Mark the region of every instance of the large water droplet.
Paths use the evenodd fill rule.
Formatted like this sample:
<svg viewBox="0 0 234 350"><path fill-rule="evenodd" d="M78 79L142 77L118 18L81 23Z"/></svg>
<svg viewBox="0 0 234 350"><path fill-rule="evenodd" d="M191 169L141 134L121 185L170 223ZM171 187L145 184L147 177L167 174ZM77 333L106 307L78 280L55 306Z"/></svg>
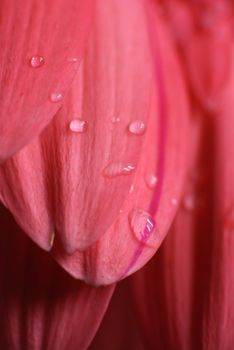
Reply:
<svg viewBox="0 0 234 350"><path fill-rule="evenodd" d="M157 176L151 173L152 174L147 174L145 177L145 181L147 186L151 189L153 189L156 185L158 181L158 180Z"/></svg>
<svg viewBox="0 0 234 350"><path fill-rule="evenodd" d="M132 173L134 171L135 167L133 164L127 163L123 163L119 162L121 163L113 163L109 164L105 169L104 168L103 175L109 177L114 177L120 175L128 175Z"/></svg>
<svg viewBox="0 0 234 350"><path fill-rule="evenodd" d="M69 125L70 130L77 133L82 133L86 131L87 124L86 121L79 119L75 119L71 121Z"/></svg>
<svg viewBox="0 0 234 350"><path fill-rule="evenodd" d="M34 68L38 68L44 65L45 61L43 57L41 56L33 56L32 58L31 56L30 62L30 66Z"/></svg>
<svg viewBox="0 0 234 350"><path fill-rule="evenodd" d="M140 208L135 208L130 212L129 217L129 221L130 225L135 237L142 243L147 244L150 246L155 244L155 238L153 239L152 240L151 235L155 227L155 221L148 212Z"/></svg>
<svg viewBox="0 0 234 350"><path fill-rule="evenodd" d="M145 131L145 124L144 122L140 120L136 120L136 121L131 122L128 127L129 132L136 135L142 135Z"/></svg>
<svg viewBox="0 0 234 350"><path fill-rule="evenodd" d="M63 97L63 96L62 94L58 92L55 92L51 94L50 97L51 102L55 102L54 103L62 101Z"/></svg>

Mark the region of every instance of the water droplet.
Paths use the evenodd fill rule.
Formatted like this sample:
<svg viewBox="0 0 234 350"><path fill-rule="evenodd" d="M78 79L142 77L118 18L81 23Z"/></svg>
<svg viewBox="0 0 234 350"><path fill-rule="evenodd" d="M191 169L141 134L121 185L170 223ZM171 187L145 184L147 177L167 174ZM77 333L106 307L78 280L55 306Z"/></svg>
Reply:
<svg viewBox="0 0 234 350"><path fill-rule="evenodd" d="M145 177L145 181L147 185L150 189L153 189L156 185L158 181L158 180L157 176L153 174L147 174Z"/></svg>
<svg viewBox="0 0 234 350"><path fill-rule="evenodd" d="M189 211L193 211L196 207L196 199L194 195L193 194L189 194L185 196L183 200L183 204L185 209Z"/></svg>
<svg viewBox="0 0 234 350"><path fill-rule="evenodd" d="M134 187L135 186L131 185L129 190L129 194L133 193L134 189Z"/></svg>
<svg viewBox="0 0 234 350"><path fill-rule="evenodd" d="M177 206L178 204L178 199L174 197L172 198L171 199L171 203L173 206Z"/></svg>
<svg viewBox="0 0 234 350"><path fill-rule="evenodd" d="M77 63L78 62L78 58L76 57L71 57L67 58L67 61L73 63Z"/></svg>
<svg viewBox="0 0 234 350"><path fill-rule="evenodd" d="M44 65L45 61L43 57L41 56L33 56L32 58L31 56L30 63L31 67L36 68L38 68Z"/></svg>
<svg viewBox="0 0 234 350"><path fill-rule="evenodd" d="M136 135L142 135L145 131L145 124L144 122L140 120L136 120L136 121L131 122L128 127L129 132Z"/></svg>
<svg viewBox="0 0 234 350"><path fill-rule="evenodd" d="M121 163L112 163L107 166L104 170L103 175L109 177L114 177L120 175L126 175L130 174L134 171L135 167L133 164L127 163L123 163L119 162Z"/></svg>
<svg viewBox="0 0 234 350"><path fill-rule="evenodd" d="M112 123L115 124L120 122L120 118L118 117L113 117L112 119Z"/></svg>
<svg viewBox="0 0 234 350"><path fill-rule="evenodd" d="M135 237L142 243L147 244L150 246L155 244L155 238L151 240L151 235L155 227L155 221L148 212L140 208L135 208L130 212L129 217L129 221L130 225Z"/></svg>
<svg viewBox="0 0 234 350"><path fill-rule="evenodd" d="M63 97L64 96L60 93L54 92L56 93L52 93L50 96L51 103L52 102L56 102L54 103L62 101Z"/></svg>
<svg viewBox="0 0 234 350"><path fill-rule="evenodd" d="M70 130L77 133L84 133L82 132L86 131L87 124L86 121L79 119L75 119L71 121L69 125Z"/></svg>

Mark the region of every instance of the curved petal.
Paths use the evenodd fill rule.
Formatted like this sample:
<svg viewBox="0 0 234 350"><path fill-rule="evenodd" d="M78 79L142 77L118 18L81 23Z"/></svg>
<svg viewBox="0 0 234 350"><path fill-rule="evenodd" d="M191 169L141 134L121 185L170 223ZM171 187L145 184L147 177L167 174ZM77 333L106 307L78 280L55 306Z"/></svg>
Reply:
<svg viewBox="0 0 234 350"><path fill-rule="evenodd" d="M177 57L163 25L157 17L155 8L150 8L146 15L142 4L129 1L128 16L122 2L114 0L105 9L99 8L96 33L90 45L82 67L82 73L74 82L70 97L49 127L35 143L27 147L1 167L0 176L0 192L3 200L13 213L16 219L28 234L45 249L51 249L52 230L55 230L55 248L53 253L57 261L74 276L96 285L113 283L135 271L145 264L158 248L166 234L177 209L187 163L187 145L189 138L189 116L183 78ZM148 116L147 127L144 135L128 132L129 123L136 120L136 114L145 124ZM79 133L71 122L87 118L87 132ZM108 121L114 115L108 111L114 106L115 117L120 117L120 122L110 130ZM131 171L120 172L119 164L136 165L135 174ZM117 168L112 166L109 176L103 176L103 168L114 162ZM105 11L113 14L111 22L102 20L107 17ZM76 249L87 250L83 253L76 252L71 257L64 252L72 253ZM123 26L123 32L113 20L114 16ZM151 66L152 56L155 61L155 72ZM150 80L149 74L156 72L154 76ZM95 51L97 59L92 63ZM153 229L155 219L157 229ZM152 42L152 50L149 42L149 37ZM159 179L155 187L155 178Z"/></svg>
<svg viewBox="0 0 234 350"><path fill-rule="evenodd" d="M132 287L139 324L138 331L144 341L144 345L148 349L162 348L179 350L196 349L232 349L234 340L234 332L233 328L234 310L233 296L234 290L234 280L233 276L234 260L233 250L234 246L234 166L232 160L234 156L234 122L232 109L234 94L234 65L232 64L229 87L223 92L222 107L217 115L211 117L203 114L199 121L199 135L195 152L191 156L193 163L181 208L165 243L160 250L158 256L144 269L140 271L131 278Z"/></svg>
<svg viewBox="0 0 234 350"><path fill-rule="evenodd" d="M233 35L233 10L231 2L219 0L215 1L204 0L191 2L169 1L165 2L168 13L168 17L172 27L172 34L178 42L191 84L192 90L198 101L203 107L210 111L214 111L220 108L224 90L230 81L231 59L231 46Z"/></svg>
<svg viewBox="0 0 234 350"><path fill-rule="evenodd" d="M139 334L136 323L136 319L132 301L132 297L131 292L129 287L128 278L117 285L107 311L99 328L88 350L110 349L115 350L126 349L143 350L145 349L141 343Z"/></svg>
<svg viewBox="0 0 234 350"><path fill-rule="evenodd" d="M157 23L157 34L151 36L155 39L154 46L156 61L156 91L152 98L148 126L137 169L133 183L133 190L123 204L121 211L112 225L99 241L84 253L76 253L71 256L66 255L59 244L55 244L54 255L56 260L72 275L95 285L112 283L132 273L141 267L149 260L159 247L168 230L178 205L187 165L187 153L189 133L189 118L182 75L177 60L162 24L153 16L152 23ZM157 184L152 188L148 183L148 175L157 176ZM154 225L154 220L156 228L152 231L149 225Z"/></svg>
<svg viewBox="0 0 234 350"><path fill-rule="evenodd" d="M81 67L81 71L76 77L62 107L51 124L33 144L28 146L11 159L3 164L0 171L0 193L5 205L9 207L17 221L30 236L43 248L49 250L52 232L62 241L67 252L72 253L75 249L83 250L92 244L106 231L117 215L129 191L145 136L139 126L147 127L147 121L149 114L150 96L152 92L152 63L150 59L150 48L147 29L147 23L141 2L129 2L128 7L124 1L114 0L108 2L104 9L100 4L97 9L95 26L90 38L88 49Z"/></svg>
<svg viewBox="0 0 234 350"><path fill-rule="evenodd" d="M2 0L0 7L0 45L1 49L0 62L0 162L6 159L38 135L49 122L61 106L61 99L66 93L76 72L83 53L85 44L90 27L94 1L88 0L55 0L49 1L45 0L35 1L25 0L22 6L17 0Z"/></svg>
<svg viewBox="0 0 234 350"><path fill-rule="evenodd" d="M1 315L0 326L0 349L33 350L87 349L97 330L105 312L113 292L114 286L98 288L93 288L74 280L58 267L51 258L32 243L18 227L9 213L1 205L0 212L0 224L1 228L0 245L0 311Z"/></svg>

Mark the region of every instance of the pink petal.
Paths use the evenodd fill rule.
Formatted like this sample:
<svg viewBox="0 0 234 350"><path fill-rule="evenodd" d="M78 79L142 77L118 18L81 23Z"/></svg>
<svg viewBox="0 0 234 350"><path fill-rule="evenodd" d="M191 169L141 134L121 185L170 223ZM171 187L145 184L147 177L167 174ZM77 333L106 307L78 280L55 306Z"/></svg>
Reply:
<svg viewBox="0 0 234 350"><path fill-rule="evenodd" d="M233 11L231 2L219 0L214 1L206 0L188 2L174 1L167 0L166 5L168 16L172 26L172 34L178 42L191 84L192 90L194 94L203 107L210 111L214 111L220 107L223 96L223 91L230 81L231 59L231 44L233 36Z"/></svg>
<svg viewBox="0 0 234 350"><path fill-rule="evenodd" d="M229 87L223 92L222 107L219 113L211 118L207 115L203 115L195 121L198 125L198 136L196 143L195 152L191 153L191 170L180 210L166 241L156 258L145 268L132 277L132 290L135 297L135 308L138 315L139 326L138 331L144 341L145 348L150 349L206 349L232 349L234 341L233 321L234 317L234 305L233 301L234 285L233 271L234 267L234 240L233 236L234 228L234 166L232 160L234 156L234 123L233 119L234 77L234 65L232 64Z"/></svg>
<svg viewBox="0 0 234 350"><path fill-rule="evenodd" d="M52 118L61 106L61 102L55 103L51 102L51 94L59 94L66 95L67 91L76 72L83 53L84 46L87 40L92 15L93 1L79 0L54 0L50 1L44 0L37 1L33 3L29 0L25 0L23 5L13 0L2 0L0 7L1 14L0 31L0 45L1 49L0 66L0 87L1 91L0 106L0 161L4 160L21 148L39 134ZM30 63L34 56L33 63L34 67L38 64L40 65L34 69ZM41 58L43 64L41 65L37 62Z"/></svg>
<svg viewBox="0 0 234 350"><path fill-rule="evenodd" d="M136 319L133 306L131 292L129 287L128 278L118 284L116 288L110 303L108 309L96 335L95 336L88 350L112 349L110 350L130 349L139 350L145 350L140 340L140 337L137 328L136 323Z"/></svg>
<svg viewBox="0 0 234 350"><path fill-rule="evenodd" d="M49 250L53 230L63 243L66 250L70 253L77 249L83 250L95 242L108 228L115 219L128 193L134 177L134 170L118 176L103 176L108 166L112 173L117 163L117 172L123 164L128 170L137 166L145 135L130 133L128 129L132 121L141 120L147 127L152 89L152 65L147 23L142 5L131 1L126 7L126 2L114 0L104 7L98 6L95 27L91 36L88 49L81 67L81 73L77 75L61 109L47 129L32 145L28 146L2 166L0 173L0 192L4 203L8 206L23 229L43 248ZM78 129L83 120L87 124L83 133Z"/></svg>
<svg viewBox="0 0 234 350"><path fill-rule="evenodd" d="M145 142L142 148L140 158L133 183L133 192L129 194L127 199L123 204L121 211L112 225L96 244L83 253L76 253L71 256L66 255L60 246L55 244L54 255L56 260L70 273L74 276L96 285L112 283L132 273L144 265L158 249L168 230L177 208L179 201L187 163L188 134L189 118L183 81L177 59L173 51L165 31L158 19L153 16L153 23L157 23L157 37L155 32L154 52L156 59L156 89L152 97L148 126L145 136ZM152 232L147 232L148 237L142 236L142 224L143 220L139 220L136 225L132 225L130 214L135 207L139 212L152 217L151 224L155 219L156 227ZM158 181L154 189L148 187L145 182L145 175L153 173L157 176ZM140 224L140 229L134 232L134 228Z"/></svg>
<svg viewBox="0 0 234 350"><path fill-rule="evenodd" d="M0 328L0 349L26 350L37 349L49 350L72 349L87 349L98 328L114 290L114 286L98 288L93 288L74 280L58 267L49 256L34 246L17 226L8 212L1 207L0 212L1 239L0 268L0 309L1 313Z"/></svg>

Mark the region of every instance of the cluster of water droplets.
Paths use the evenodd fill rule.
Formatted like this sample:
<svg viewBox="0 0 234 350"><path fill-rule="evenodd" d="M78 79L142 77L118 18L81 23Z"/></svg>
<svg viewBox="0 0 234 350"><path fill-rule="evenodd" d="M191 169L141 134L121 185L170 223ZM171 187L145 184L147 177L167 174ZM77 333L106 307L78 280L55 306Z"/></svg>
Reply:
<svg viewBox="0 0 234 350"><path fill-rule="evenodd" d="M129 219L130 225L137 239L142 243L146 244L150 237L152 232L155 227L155 222L149 213L144 210L139 208L134 208L129 214ZM112 178L121 175L129 175L133 173L135 169L135 165L131 163L119 162L114 162L107 165L103 172L104 177ZM138 119L130 122L127 127L127 130L130 135L136 136L140 136L144 134L146 130L146 126L144 121ZM70 121L69 126L69 131L76 133L84 133L87 129L87 122L82 119L75 118ZM32 68L37 69L45 65L45 60L43 56L38 55L32 56L29 62ZM158 181L157 177L154 173L150 173L145 176L145 182L148 188L152 190L156 185ZM59 91L55 91L50 94L49 98L52 103L60 103L63 99L63 94ZM121 121L120 117L115 116L111 120L112 124L117 124ZM75 57L71 57L66 60L72 63L77 63L78 59ZM134 185L130 185L129 194L133 193L134 189ZM51 246L53 245L54 237L54 233L51 238ZM120 214L124 211L120 209Z"/></svg>
<svg viewBox="0 0 234 350"><path fill-rule="evenodd" d="M39 55L35 55L30 58L29 63L31 67L32 68L37 69L45 65L45 59L44 57ZM63 99L63 94L59 91L55 91L50 94L49 98L52 103L57 103L62 101ZM70 57L66 60L69 62L73 63L77 63L78 62L78 58L76 57Z"/></svg>

